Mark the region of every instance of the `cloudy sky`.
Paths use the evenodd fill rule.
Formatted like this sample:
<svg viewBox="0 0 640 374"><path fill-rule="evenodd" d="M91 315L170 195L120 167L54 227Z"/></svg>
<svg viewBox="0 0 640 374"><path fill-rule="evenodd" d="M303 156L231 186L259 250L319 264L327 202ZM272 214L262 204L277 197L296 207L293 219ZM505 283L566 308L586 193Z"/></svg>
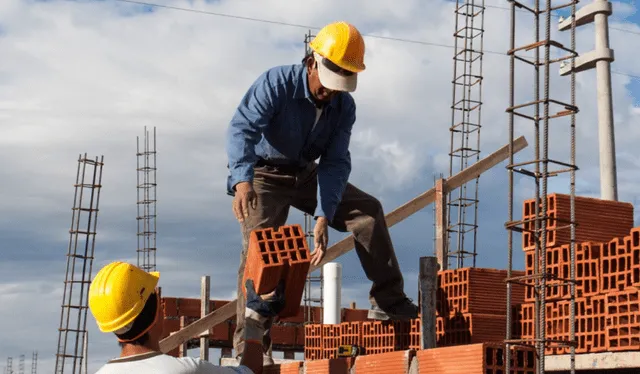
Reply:
<svg viewBox="0 0 640 374"><path fill-rule="evenodd" d="M158 0L154 3L177 8L138 5L120 1L0 0L0 179L0 235L3 243L0 255L0 367L10 355L17 371L19 355L24 354L28 371L32 351L39 351L39 372L52 372L54 367L78 154L104 157L103 181L93 270L115 259L136 262L136 136L143 136L144 126L157 127L158 171L157 263L164 295L198 297L201 275L212 276L212 298L233 299L241 236L232 214L230 197L225 194L226 162L223 134L244 91L262 71L276 65L298 63L303 53L303 41L306 31L340 19L351 21L366 35L366 72L361 75L357 94L358 116L352 139L353 183L378 197L387 212L432 186L435 173L448 173L452 62L453 2L442 0L397 0L393 2L351 1L225 0L211 1ZM640 67L633 53L640 48L640 19L632 2L615 2L610 37L617 61L612 65L620 199L635 203L638 161L633 150L640 140L638 99ZM507 142L508 70L508 2L487 0L485 32L484 95L481 155L489 154ZM503 163L481 177L477 266L502 268L506 266L507 173ZM599 183L595 71L578 74L575 94L581 111L577 118L578 194L599 196ZM432 211L430 206L391 230L409 296L417 298L417 257L432 254ZM367 307L368 283L353 252L339 259L345 267L343 305L356 300L359 307ZM89 314L89 369L92 373L108 359L119 354L113 337L100 334ZM551 157L568 161L568 122L557 119L551 127ZM528 101L532 94L530 69L518 67L517 100ZM555 67L552 71L552 97L568 101L569 78L559 78ZM576 36L580 53L594 48L593 25L583 27ZM514 213L519 216L522 199L529 197L534 184L518 179ZM527 43L533 24L523 15L517 22L518 43ZM529 125L521 124L516 133L528 135L530 146L518 159L531 159L533 143ZM567 192L567 179L550 182L550 192ZM524 268L516 235L515 267ZM552 26L554 38L568 43L568 35L555 31L556 17ZM293 211L289 223L302 223L301 213ZM331 243L345 235L330 231ZM257 18L274 22L260 22L239 17ZM385 39L376 35L421 43Z"/></svg>

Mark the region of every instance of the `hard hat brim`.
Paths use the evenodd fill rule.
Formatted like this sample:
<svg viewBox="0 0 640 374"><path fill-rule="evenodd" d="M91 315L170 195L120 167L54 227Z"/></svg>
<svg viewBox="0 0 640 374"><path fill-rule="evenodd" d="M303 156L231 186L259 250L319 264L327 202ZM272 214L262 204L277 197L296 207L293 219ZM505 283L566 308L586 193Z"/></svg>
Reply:
<svg viewBox="0 0 640 374"><path fill-rule="evenodd" d="M354 92L357 87L357 80L358 74L354 73L348 76L337 73L328 68L323 62L324 58L317 53L313 53L317 62L318 75L320 82L325 88L337 91Z"/></svg>

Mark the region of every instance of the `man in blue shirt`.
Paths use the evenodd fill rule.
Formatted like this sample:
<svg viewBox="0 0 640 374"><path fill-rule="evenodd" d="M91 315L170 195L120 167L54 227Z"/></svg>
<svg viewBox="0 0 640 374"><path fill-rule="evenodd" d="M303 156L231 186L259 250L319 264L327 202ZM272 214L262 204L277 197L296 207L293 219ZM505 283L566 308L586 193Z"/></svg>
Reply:
<svg viewBox="0 0 640 374"><path fill-rule="evenodd" d="M328 239L328 226L342 232L351 232L355 239L355 248L368 279L374 282L370 291L371 310L368 318L379 319L404 319L417 318L418 308L404 293L403 279L386 224L383 209L378 200L347 182L351 169L349 146L351 133L356 117L356 105L350 93L356 90L358 73L364 70L364 40L356 28L345 22L337 22L324 27L309 45L313 52L305 56L302 64L274 67L263 73L250 87L242 99L231 121L227 138L227 150L229 161L228 193L234 196L233 211L243 230L243 251L238 276L238 308L234 347L239 356L243 351L244 305L242 284L249 234L253 229L284 226L291 206L314 216L316 223L314 230L315 248L311 254L313 266L319 264L326 252ZM269 320L263 342L267 361L271 354L270 324Z"/></svg>

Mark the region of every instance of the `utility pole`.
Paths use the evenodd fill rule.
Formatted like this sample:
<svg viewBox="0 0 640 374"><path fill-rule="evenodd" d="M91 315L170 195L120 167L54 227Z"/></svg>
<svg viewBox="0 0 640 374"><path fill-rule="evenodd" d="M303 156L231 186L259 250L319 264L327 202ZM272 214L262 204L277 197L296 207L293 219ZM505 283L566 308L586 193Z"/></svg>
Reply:
<svg viewBox="0 0 640 374"><path fill-rule="evenodd" d="M614 61L614 51L609 47L608 18L612 13L612 4L606 0L594 0L593 2L583 7L575 13L575 23L576 27L595 22L595 49L576 58L574 70L576 73L596 68L599 142L600 171L601 199L618 201L617 182L617 171L615 153L615 143L610 63ZM570 29L572 24L572 18L564 19L560 18L559 31L565 31ZM564 76L571 73L571 64L563 64L560 69L560 74Z"/></svg>

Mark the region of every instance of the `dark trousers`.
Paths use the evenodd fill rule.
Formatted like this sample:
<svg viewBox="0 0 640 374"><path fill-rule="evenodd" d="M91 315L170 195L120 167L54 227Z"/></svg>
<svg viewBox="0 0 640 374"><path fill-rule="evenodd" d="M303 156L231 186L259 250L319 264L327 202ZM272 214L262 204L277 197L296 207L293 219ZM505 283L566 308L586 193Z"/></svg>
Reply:
<svg viewBox="0 0 640 374"><path fill-rule="evenodd" d="M367 278L373 282L369 298L372 304L383 308L405 298L403 280L385 220L385 215L379 200L348 183L330 227L341 232L351 232L355 239L355 249ZM241 225L243 236L243 247L238 275L237 294L237 325L234 336L234 347L237 355L242 354L244 347L244 319L246 303L242 289L242 282L248 245L249 235L252 230L270 227L277 228L285 224L291 206L311 215L315 212L317 201L317 182L316 163L311 163L306 169L298 171L284 170L274 166L261 166L255 168L253 186L258 196L257 209L250 209L250 214ZM272 347L270 333L272 321L268 321L265 327L265 335L263 341L264 352L270 356Z"/></svg>

